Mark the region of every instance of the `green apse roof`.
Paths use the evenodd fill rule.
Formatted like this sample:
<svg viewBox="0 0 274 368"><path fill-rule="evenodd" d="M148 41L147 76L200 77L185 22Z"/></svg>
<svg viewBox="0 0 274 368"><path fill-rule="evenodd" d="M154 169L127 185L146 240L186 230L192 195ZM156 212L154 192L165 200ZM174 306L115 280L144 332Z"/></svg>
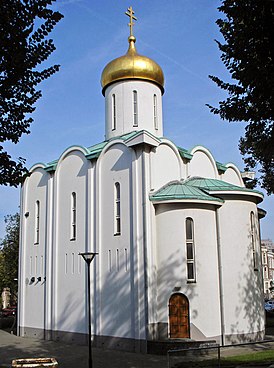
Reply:
<svg viewBox="0 0 274 368"><path fill-rule="evenodd" d="M188 186L185 182L181 181L176 181L169 183L150 196L150 200L155 201L178 200L208 201L215 202L219 202L223 203L223 200L213 197L206 193L202 190L194 186Z"/></svg>
<svg viewBox="0 0 274 368"><path fill-rule="evenodd" d="M245 188L247 187L241 187L221 180L205 178L194 177L186 180L186 184L189 186L197 187L205 190L209 192L222 191L237 191L255 193L262 195L262 193L256 190Z"/></svg>
<svg viewBox="0 0 274 368"><path fill-rule="evenodd" d="M180 181L175 181L171 182L164 186L154 193L150 195L150 200L155 202L162 201L175 201L177 200L184 201L215 202L215 204L222 203L225 201L224 200L213 195L217 192L232 192L237 193L241 192L245 194L252 194L258 197L259 195L261 201L263 195L261 192L243 187L238 186L221 180L216 179L202 178L198 177L195 177Z"/></svg>

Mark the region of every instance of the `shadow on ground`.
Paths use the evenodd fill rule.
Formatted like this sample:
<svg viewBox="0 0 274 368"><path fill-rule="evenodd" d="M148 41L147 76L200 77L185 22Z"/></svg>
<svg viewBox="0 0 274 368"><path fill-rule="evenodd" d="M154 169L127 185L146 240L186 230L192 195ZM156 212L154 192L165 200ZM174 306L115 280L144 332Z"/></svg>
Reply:
<svg viewBox="0 0 274 368"><path fill-rule="evenodd" d="M13 359L44 357L52 357L56 358L61 368L88 368L88 347L79 345L65 344L60 342L36 340L36 339L17 337L0 329L0 366L10 367ZM93 348L92 352L93 360L93 368L100 368L167 368L167 363L166 356L159 356L131 353Z"/></svg>

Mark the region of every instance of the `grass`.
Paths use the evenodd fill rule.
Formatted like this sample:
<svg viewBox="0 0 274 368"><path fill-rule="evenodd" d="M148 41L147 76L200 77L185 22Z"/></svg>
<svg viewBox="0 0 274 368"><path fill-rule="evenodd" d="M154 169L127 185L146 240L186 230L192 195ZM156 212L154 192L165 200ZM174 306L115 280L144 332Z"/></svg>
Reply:
<svg viewBox="0 0 274 368"><path fill-rule="evenodd" d="M224 367L233 367L238 365L249 366L254 366L258 364L264 365L264 364L268 365L274 362L274 350L266 350L268 351L255 352L237 356L225 357L221 359L221 366Z"/></svg>
<svg viewBox="0 0 274 368"><path fill-rule="evenodd" d="M247 354L228 357L221 357L221 368L232 368L240 366L243 367L261 367L265 366L268 367L272 363L274 363L274 350L269 350L265 351L257 352ZM170 367L177 368L190 368L207 367L216 368L218 367L218 363L217 359L211 359L207 360L207 359L203 360L190 362L191 361L183 361L183 357L180 358L181 362L178 362Z"/></svg>

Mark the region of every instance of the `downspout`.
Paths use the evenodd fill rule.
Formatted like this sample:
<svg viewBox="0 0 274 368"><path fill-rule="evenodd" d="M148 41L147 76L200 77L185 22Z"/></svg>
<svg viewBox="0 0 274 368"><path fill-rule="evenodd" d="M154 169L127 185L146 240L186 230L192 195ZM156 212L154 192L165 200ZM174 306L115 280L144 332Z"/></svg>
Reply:
<svg viewBox="0 0 274 368"><path fill-rule="evenodd" d="M147 341L148 335L148 285L147 262L147 209L146 186L146 161L145 157L146 153L146 149L145 147L143 151L142 149L142 204L143 226L143 249L144 255L143 253L144 259L144 299L145 317L145 321L146 339Z"/></svg>
<svg viewBox="0 0 274 368"><path fill-rule="evenodd" d="M217 208L216 211L216 225L217 245L218 266L219 291L220 312L221 326L221 332L220 330L221 336L221 345L224 346L225 344L225 333L224 312L224 304L223 283L222 273L223 269L222 265L221 244L220 225L219 208Z"/></svg>
<svg viewBox="0 0 274 368"><path fill-rule="evenodd" d="M19 240L19 253L18 276L18 282L17 280L18 286L18 299L19 303L18 304L19 308L17 308L17 331L18 336L22 336L22 331L20 331L20 325L22 329L23 327L23 318L22 314L25 313L23 303L22 297L23 293L23 282L24 278L22 275L23 271L25 274L25 268L23 256L24 256L23 245L23 240L25 231L24 225L25 221L24 204L24 195L23 190L24 192L23 183L20 188L20 217ZM24 244L25 246L25 241Z"/></svg>

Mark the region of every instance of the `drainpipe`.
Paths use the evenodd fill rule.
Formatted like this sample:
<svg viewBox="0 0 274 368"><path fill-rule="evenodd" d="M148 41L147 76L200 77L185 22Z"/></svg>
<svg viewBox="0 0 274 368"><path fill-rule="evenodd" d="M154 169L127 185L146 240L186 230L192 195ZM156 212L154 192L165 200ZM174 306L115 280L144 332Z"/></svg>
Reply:
<svg viewBox="0 0 274 368"><path fill-rule="evenodd" d="M219 208L217 208L216 211L216 225L217 245L218 264L218 268L219 288L220 309L221 327L221 345L224 346L225 344L225 333L224 312L224 300L223 287L222 270L223 272L222 265L221 245L220 226Z"/></svg>
<svg viewBox="0 0 274 368"><path fill-rule="evenodd" d="M142 161L142 204L143 226L143 236L144 268L144 293L145 315L146 336L146 340L147 340L148 336L148 288L147 259L147 202L146 179L146 148L145 146L141 153Z"/></svg>

